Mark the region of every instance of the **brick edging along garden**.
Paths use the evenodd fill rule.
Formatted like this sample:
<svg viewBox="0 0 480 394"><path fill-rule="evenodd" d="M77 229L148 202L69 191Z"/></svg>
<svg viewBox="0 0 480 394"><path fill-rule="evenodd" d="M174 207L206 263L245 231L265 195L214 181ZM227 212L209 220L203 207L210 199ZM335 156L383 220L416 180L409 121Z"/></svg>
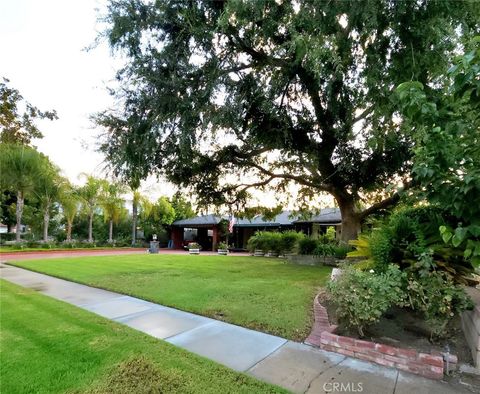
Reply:
<svg viewBox="0 0 480 394"><path fill-rule="evenodd" d="M446 365L444 359L448 356L441 353L434 353L430 354L419 352L414 349L399 348L383 344L334 334L334 330L338 327L330 324L326 308L320 304L317 294L314 301L314 315L315 319L314 326L310 335L305 341L308 344L319 347L324 350L339 353L348 356L375 363L384 366L397 368L397 369L433 379L442 379ZM450 354L448 355L449 369L452 370L456 368L457 356Z"/></svg>

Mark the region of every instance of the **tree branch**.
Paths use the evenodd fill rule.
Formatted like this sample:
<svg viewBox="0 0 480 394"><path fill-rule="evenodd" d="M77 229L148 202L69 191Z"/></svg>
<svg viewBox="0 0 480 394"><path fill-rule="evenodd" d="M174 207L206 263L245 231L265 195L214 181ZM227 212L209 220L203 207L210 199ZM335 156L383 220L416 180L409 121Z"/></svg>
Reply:
<svg viewBox="0 0 480 394"><path fill-rule="evenodd" d="M399 201L401 193L402 192L409 189L412 185L411 181L407 182L404 182L403 187L397 191L389 197L379 202L374 204L368 208L363 211L359 214L360 220L364 220L368 216L382 209L385 209L395 204Z"/></svg>

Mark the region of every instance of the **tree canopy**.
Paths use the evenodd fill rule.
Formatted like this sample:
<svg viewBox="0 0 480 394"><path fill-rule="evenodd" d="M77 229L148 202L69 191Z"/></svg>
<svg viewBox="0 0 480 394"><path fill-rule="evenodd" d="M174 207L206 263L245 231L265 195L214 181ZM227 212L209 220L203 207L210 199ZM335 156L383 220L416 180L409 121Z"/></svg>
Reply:
<svg viewBox="0 0 480 394"><path fill-rule="evenodd" d="M322 193L330 193L335 197L342 212L344 240L354 238L364 217L396 201L397 194L361 211L358 207L364 193L380 190L409 176L412 139L404 132L392 95L395 87L406 80L418 80L427 87L438 82L447 67L449 57L472 31L478 29L479 9L473 2L443 1L334 1L184 1L178 0L145 2L138 0L111 0L105 20L109 24L105 34L112 48L126 57L126 64L118 73L120 88L112 93L123 100L122 109L98 114L95 120L106 129L101 149L118 175L160 173L177 185L194 187L199 198L207 203L235 203L247 201L250 187L270 187L281 192L291 181L301 186L300 194L307 198Z"/></svg>
<svg viewBox="0 0 480 394"><path fill-rule="evenodd" d="M56 111L42 111L25 100L18 90L8 86L9 80L4 78L0 83L0 141L4 143L16 143L30 145L32 138L42 138L43 135L35 123L36 120L43 119L48 119L52 120L57 119Z"/></svg>

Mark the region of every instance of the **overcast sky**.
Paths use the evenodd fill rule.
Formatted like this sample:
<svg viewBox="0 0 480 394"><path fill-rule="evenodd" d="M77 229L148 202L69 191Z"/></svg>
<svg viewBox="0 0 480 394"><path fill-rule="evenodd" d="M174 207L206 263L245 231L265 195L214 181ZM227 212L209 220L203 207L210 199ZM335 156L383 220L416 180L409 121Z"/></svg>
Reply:
<svg viewBox="0 0 480 394"><path fill-rule="evenodd" d="M102 28L97 20L105 8L106 0L0 0L0 77L8 77L11 86L19 90L25 99L42 110L56 109L59 119L54 121L42 121L38 123L44 135L43 139L35 140L34 145L62 169L64 173L72 182L79 183L78 175L83 172L102 176L103 157L95 152L96 138L100 131L93 126L89 119L91 114L110 107L113 101L106 91L106 86L111 84L119 63L111 55L107 45L103 43L87 51L86 47L91 47ZM172 195L173 189L153 178L145 182L143 189L156 198L160 194Z"/></svg>
<svg viewBox="0 0 480 394"><path fill-rule="evenodd" d="M34 142L38 149L49 156L64 172L70 179L75 180L80 172L99 173L102 157L94 151L93 146L98 130L93 130L88 115L111 105L111 99L105 90L105 84L114 77L114 63L105 44L88 52L83 49L92 45L97 34L97 9L104 3L97 0L83 0L79 1L67 0L0 0L0 35L1 45L0 76L10 79L10 85L19 90L26 100L43 110L55 109L60 117L55 121L46 121L38 122L45 137Z"/></svg>

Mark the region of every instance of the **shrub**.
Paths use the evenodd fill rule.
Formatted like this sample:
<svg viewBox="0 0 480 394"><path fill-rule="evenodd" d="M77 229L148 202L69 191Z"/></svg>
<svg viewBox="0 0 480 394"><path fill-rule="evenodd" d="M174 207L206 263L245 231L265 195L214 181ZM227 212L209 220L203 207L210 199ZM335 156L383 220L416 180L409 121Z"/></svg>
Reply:
<svg viewBox="0 0 480 394"><path fill-rule="evenodd" d="M402 287L402 282L405 275L396 265L389 265L384 272L378 273L359 270L352 266L344 266L344 270L340 276L334 281L329 282L327 286L330 297L336 306L338 317L347 325L356 328L360 336L364 337L364 328L368 325L378 322L380 318L391 306L401 304L405 297Z"/></svg>
<svg viewBox="0 0 480 394"><path fill-rule="evenodd" d="M333 256L337 258L338 259L345 259L347 255L352 249L350 246L346 245L336 245L334 248L333 252Z"/></svg>
<svg viewBox="0 0 480 394"><path fill-rule="evenodd" d="M407 279L406 290L407 294L406 305L415 310L419 311L423 314L431 329L432 336L441 337L445 332L445 327L454 316L467 309L471 309L473 305L471 300L462 287L456 286L450 278L445 273L434 271L424 275L410 274Z"/></svg>
<svg viewBox="0 0 480 394"><path fill-rule="evenodd" d="M290 231L286 231L282 233L281 234L282 238L283 250L285 252L292 252L297 248L297 244L298 244L300 240L305 238L305 234L291 230Z"/></svg>
<svg viewBox="0 0 480 394"><path fill-rule="evenodd" d="M335 253L335 249L336 245L330 243L326 243L316 242L316 244L315 249L314 249L312 254L319 256L333 256Z"/></svg>
<svg viewBox="0 0 480 394"><path fill-rule="evenodd" d="M473 284L471 277L473 270L471 263L465 260L461 249L446 246L440 236L439 228L449 219L439 209L431 207L418 207L414 208L402 208L393 214L369 234L360 235L358 239L349 243L357 249L347 255L349 257L364 257L365 261L361 264L364 269L373 268L378 271L382 271L391 263L397 264L401 269L409 271L417 271L419 259L427 253L431 253L433 261L430 270L441 270L451 277L456 283Z"/></svg>
<svg viewBox="0 0 480 394"><path fill-rule="evenodd" d="M220 242L219 244L218 242L217 249L221 249L226 250L228 249L228 244L224 242Z"/></svg>
<svg viewBox="0 0 480 394"><path fill-rule="evenodd" d="M314 239L309 237L305 237L305 238L299 240L298 245L298 253L302 255L310 255L314 254L314 252L317 246L317 241Z"/></svg>
<svg viewBox="0 0 480 394"><path fill-rule="evenodd" d="M267 232L258 231L251 237L250 237L247 243L247 249L252 252L257 249L262 250L268 249L268 245L267 238L268 237Z"/></svg>
<svg viewBox="0 0 480 394"><path fill-rule="evenodd" d="M256 249L267 251L272 251L280 253L283 249L282 242L282 234L277 232L263 231L257 231L249 240L247 244L247 248L252 252Z"/></svg>
<svg viewBox="0 0 480 394"><path fill-rule="evenodd" d="M16 238L16 234L14 233L3 233L1 234L0 235L0 244L3 244L8 241L14 241Z"/></svg>
<svg viewBox="0 0 480 394"><path fill-rule="evenodd" d="M284 248L282 234L278 232L264 232L265 240L265 245L267 250L273 252L280 254L284 251Z"/></svg>

